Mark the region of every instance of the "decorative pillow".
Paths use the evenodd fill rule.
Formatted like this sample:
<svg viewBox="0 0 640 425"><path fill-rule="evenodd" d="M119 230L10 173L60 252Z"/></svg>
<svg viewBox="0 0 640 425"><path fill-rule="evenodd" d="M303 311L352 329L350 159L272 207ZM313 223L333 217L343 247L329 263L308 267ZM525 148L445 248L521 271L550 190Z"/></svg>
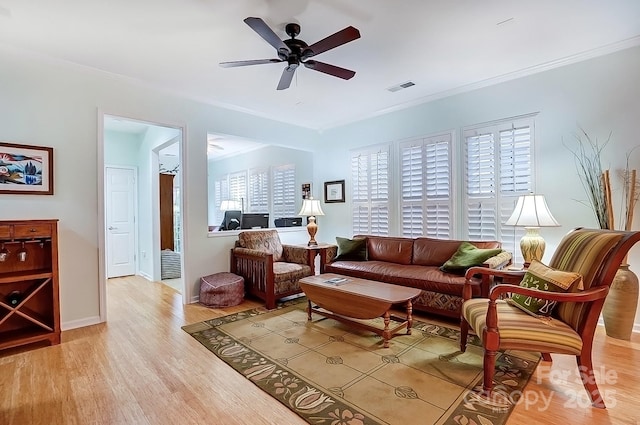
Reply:
<svg viewBox="0 0 640 425"><path fill-rule="evenodd" d="M570 292L574 287L582 288L582 277L579 273L571 272L566 272L553 269L534 259L529 266L520 284L521 287L533 288L544 291L553 292ZM513 294L507 302L534 316L550 316L558 302L546 300L519 294Z"/></svg>
<svg viewBox="0 0 640 425"><path fill-rule="evenodd" d="M496 255L500 254L503 250L499 248L493 249L481 249L477 247L469 242L462 242L452 257L443 264L440 268L442 271L452 273L463 275L468 268L481 265L488 259Z"/></svg>
<svg viewBox="0 0 640 425"><path fill-rule="evenodd" d="M342 260L365 261L368 259L367 250L367 242L365 238L349 239L340 237L336 237L336 241L338 246L336 260Z"/></svg>

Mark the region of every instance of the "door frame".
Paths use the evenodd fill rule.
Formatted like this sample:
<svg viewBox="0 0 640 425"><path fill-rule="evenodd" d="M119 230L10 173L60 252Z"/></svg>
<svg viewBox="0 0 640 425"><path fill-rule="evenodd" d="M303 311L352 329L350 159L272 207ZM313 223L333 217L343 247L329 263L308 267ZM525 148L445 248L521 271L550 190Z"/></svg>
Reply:
<svg viewBox="0 0 640 425"><path fill-rule="evenodd" d="M185 306L192 298L192 285L188 285L191 277L185 264L188 257L188 242L187 237L188 219L187 221L188 211L186 196L188 192L187 183L183 173L187 169L186 148L185 142L187 134L186 124L168 124L145 119L137 118L97 108L97 156L98 226L97 232L98 240L98 274L97 279L99 287L99 314L100 322L107 322L106 266L105 217L105 159L104 124L105 116L117 117L125 120L142 122L154 126L173 128L180 130L179 141L180 163L182 168L181 179L180 203L181 215L180 213L182 242L181 259L181 273L183 281L182 301ZM159 232L159 207L153 210L157 212L158 220L155 224L156 233ZM158 186L158 178L152 180L152 185ZM152 155L152 162L154 158L157 166L157 153ZM139 273L139 253L135 253L138 257L137 265ZM154 271L156 268L154 255ZM138 174L138 183L141 178ZM160 269L159 263L156 269ZM157 248L159 254L159 244Z"/></svg>
<svg viewBox="0 0 640 425"><path fill-rule="evenodd" d="M106 176L107 168L113 168L124 169L133 171L135 184L133 186L133 194L134 224L133 228L134 234L134 265L136 275L140 273L139 267L138 250L138 167L134 166L117 165L109 164L104 164L104 176ZM106 279L108 267L106 261L108 253L107 241L108 241L107 231L106 214L105 215L105 225L103 226L105 242L105 277ZM104 207L107 208L106 201Z"/></svg>

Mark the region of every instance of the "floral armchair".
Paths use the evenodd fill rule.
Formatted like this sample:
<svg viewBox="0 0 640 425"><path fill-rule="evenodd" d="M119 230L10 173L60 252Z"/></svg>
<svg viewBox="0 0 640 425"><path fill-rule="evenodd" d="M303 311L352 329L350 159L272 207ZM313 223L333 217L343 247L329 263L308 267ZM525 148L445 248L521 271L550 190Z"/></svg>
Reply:
<svg viewBox="0 0 640 425"><path fill-rule="evenodd" d="M277 230L252 230L239 233L235 246L231 251L230 271L244 278L246 293L250 294L264 300L267 309L274 309L278 299L297 294L302 292L298 283L299 279L312 275L313 269L308 252L305 248L292 245L282 245Z"/></svg>

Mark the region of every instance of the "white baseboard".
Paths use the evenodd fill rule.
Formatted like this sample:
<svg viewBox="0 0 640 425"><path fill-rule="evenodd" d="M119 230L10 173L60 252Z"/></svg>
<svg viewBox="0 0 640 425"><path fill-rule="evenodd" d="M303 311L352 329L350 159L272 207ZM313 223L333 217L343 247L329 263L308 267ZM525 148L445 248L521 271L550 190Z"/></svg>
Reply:
<svg viewBox="0 0 640 425"><path fill-rule="evenodd" d="M149 281L153 281L152 277L145 273L140 271L139 270L138 275L144 278Z"/></svg>
<svg viewBox="0 0 640 425"><path fill-rule="evenodd" d="M64 331L93 325L101 323L100 316L94 316L90 317L71 321L63 322L61 324L61 330Z"/></svg>

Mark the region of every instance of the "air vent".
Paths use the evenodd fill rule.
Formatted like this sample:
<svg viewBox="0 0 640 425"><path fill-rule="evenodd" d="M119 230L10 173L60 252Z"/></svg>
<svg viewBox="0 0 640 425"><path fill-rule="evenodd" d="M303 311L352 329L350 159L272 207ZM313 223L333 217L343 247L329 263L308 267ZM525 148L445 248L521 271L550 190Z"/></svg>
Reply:
<svg viewBox="0 0 640 425"><path fill-rule="evenodd" d="M411 81L409 81L387 88L388 91L393 92L394 92L411 87L411 86L415 86L415 83Z"/></svg>

